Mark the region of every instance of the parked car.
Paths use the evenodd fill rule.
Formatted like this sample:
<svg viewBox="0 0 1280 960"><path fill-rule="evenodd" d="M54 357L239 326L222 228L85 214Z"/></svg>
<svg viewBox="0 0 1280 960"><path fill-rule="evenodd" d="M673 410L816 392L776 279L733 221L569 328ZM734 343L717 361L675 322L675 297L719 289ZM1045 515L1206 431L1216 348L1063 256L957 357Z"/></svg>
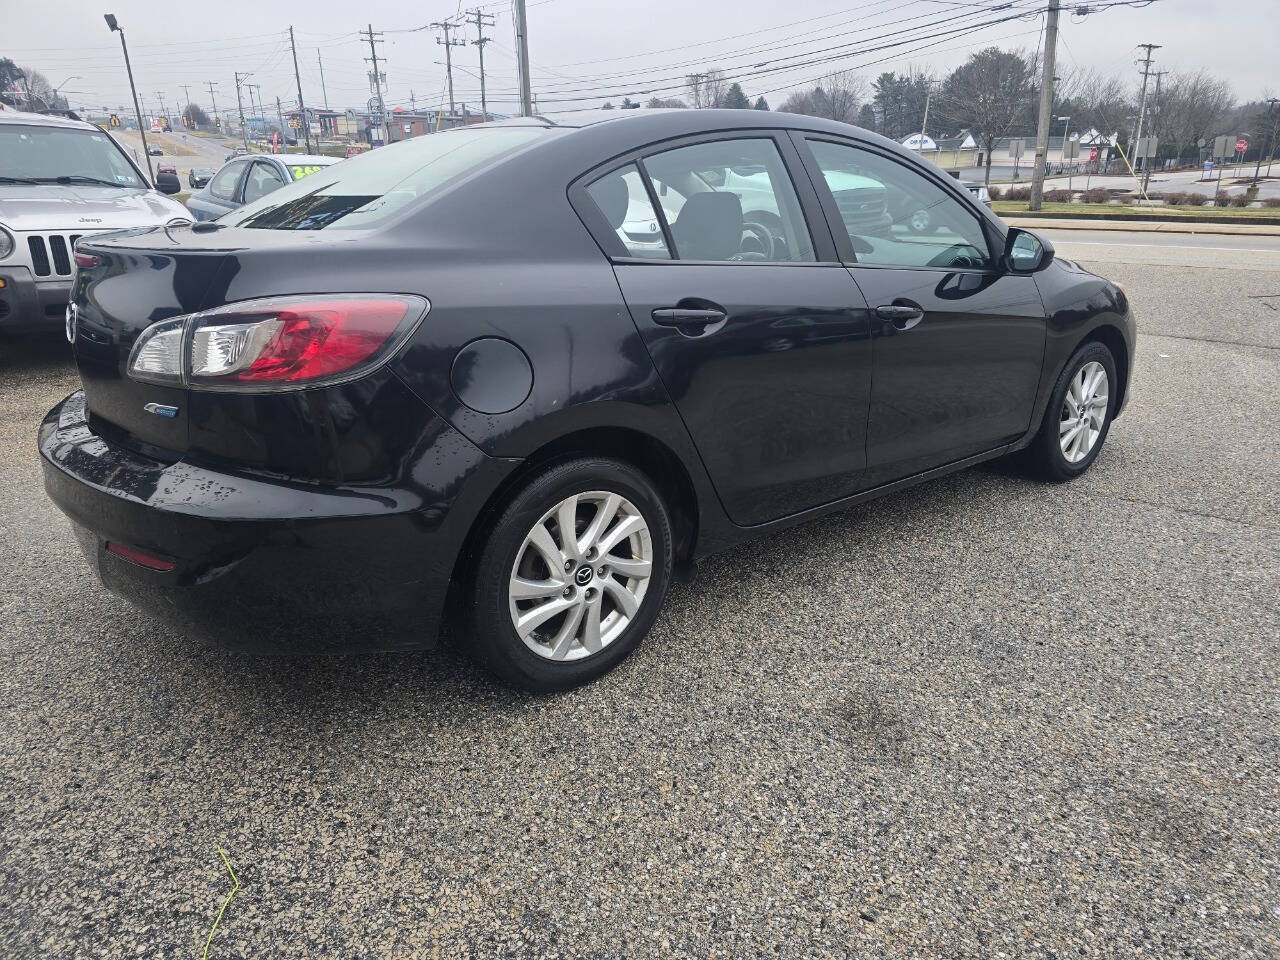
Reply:
<svg viewBox="0 0 1280 960"><path fill-rule="evenodd" d="M196 188L204 187L214 175L214 170L204 167L194 167L189 171L188 178L189 187Z"/></svg>
<svg viewBox="0 0 1280 960"><path fill-rule="evenodd" d="M197 221L211 220L280 188L338 162L340 158L316 155L284 154L260 154L237 158L226 164L212 177L201 191L190 196L187 201L187 207Z"/></svg>
<svg viewBox="0 0 1280 960"><path fill-rule="evenodd" d="M475 652L506 680L538 691L567 687L602 674L633 650L657 619L673 575L689 576L699 558L801 521L1019 450L1044 477L1069 481L1091 466L1125 402L1137 332L1123 288L1056 257L1049 241L1003 223L946 175L892 141L822 118L744 111L592 112L471 126L392 144L265 195L215 222L82 240L71 345L84 387L50 410L38 433L47 493L72 520L91 563L107 585L191 631L276 650L399 648L431 644L451 582ZM935 234L872 233L833 196L850 175L910 193L939 220ZM618 231L646 203L662 246L636 251ZM799 557L786 577L824 576L820 561ZM675 217L656 199L658 182L680 197Z"/></svg>
<svg viewBox="0 0 1280 960"><path fill-rule="evenodd" d="M244 156L248 155L249 151L246 147L241 146L233 149L232 152L227 155L226 162L228 162L238 157Z"/></svg>
<svg viewBox="0 0 1280 960"><path fill-rule="evenodd" d="M111 136L93 124L57 117L5 110L0 113L0 334L60 329L64 323L74 272L73 248L79 239L112 230L159 225L191 216L180 204L161 195L149 184L145 173Z"/></svg>

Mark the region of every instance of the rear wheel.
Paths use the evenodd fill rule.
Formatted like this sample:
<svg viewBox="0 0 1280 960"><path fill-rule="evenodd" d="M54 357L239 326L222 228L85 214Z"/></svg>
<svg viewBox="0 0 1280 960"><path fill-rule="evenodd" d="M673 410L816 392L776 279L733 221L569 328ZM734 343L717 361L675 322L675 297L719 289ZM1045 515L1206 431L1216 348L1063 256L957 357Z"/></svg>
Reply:
<svg viewBox="0 0 1280 960"><path fill-rule="evenodd" d="M669 585L672 559L670 517L659 493L644 474L619 461L591 458L560 464L533 478L507 505L482 547L471 587L470 617L476 649L484 663L510 683L536 692L572 687L603 674L629 654L655 622Z"/></svg>
<svg viewBox="0 0 1280 960"><path fill-rule="evenodd" d="M1033 465L1042 476L1055 481L1070 480L1086 471L1098 455L1107 436L1114 411L1118 384L1114 359L1109 349L1101 343L1089 342L1080 347L1065 366L1049 402L1040 432L1028 451Z"/></svg>

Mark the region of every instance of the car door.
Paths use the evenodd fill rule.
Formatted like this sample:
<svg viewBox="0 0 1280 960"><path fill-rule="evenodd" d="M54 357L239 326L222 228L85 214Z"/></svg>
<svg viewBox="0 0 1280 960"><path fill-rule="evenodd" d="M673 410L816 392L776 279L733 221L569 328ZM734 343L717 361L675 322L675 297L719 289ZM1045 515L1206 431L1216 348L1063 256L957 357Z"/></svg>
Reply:
<svg viewBox="0 0 1280 960"><path fill-rule="evenodd" d="M205 188L188 199L187 206L197 220L211 220L239 206L239 201L241 182L249 162L245 160L236 160L226 163L211 180Z"/></svg>
<svg viewBox="0 0 1280 960"><path fill-rule="evenodd" d="M620 161L617 167L579 180L576 205L611 256L622 294L658 371L688 429L729 516L738 524L755 525L854 493L865 465L865 429L870 390L870 318L861 294L839 262L812 190L789 140L773 133L739 133L677 141Z"/></svg>
<svg viewBox="0 0 1280 960"><path fill-rule="evenodd" d="M1045 311L1033 277L1003 271L993 233L969 199L940 172L936 175L867 145L823 136L795 135L836 236L837 246L872 313L873 382L868 421L866 486L875 486L994 449L1021 436L1028 428L1041 372L1046 334Z"/></svg>

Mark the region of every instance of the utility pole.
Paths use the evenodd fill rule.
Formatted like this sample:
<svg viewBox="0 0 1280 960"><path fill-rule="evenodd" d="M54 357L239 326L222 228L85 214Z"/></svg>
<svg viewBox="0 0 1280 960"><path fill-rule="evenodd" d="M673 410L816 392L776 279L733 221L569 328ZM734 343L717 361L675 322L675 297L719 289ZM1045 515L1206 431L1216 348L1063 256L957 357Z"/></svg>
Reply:
<svg viewBox="0 0 1280 960"><path fill-rule="evenodd" d="M1064 129L1062 153L1064 164L1068 161L1067 154L1068 150L1069 130L1069 126L1070 116L1054 118L1064 122ZM1068 165L1068 191L1073 191L1072 174L1072 167Z"/></svg>
<svg viewBox="0 0 1280 960"><path fill-rule="evenodd" d="M1162 49L1161 45L1146 43L1137 46L1146 50L1146 56L1144 60L1138 61L1143 67L1143 80L1141 89L1139 111L1134 130L1133 139L1130 152L1131 156L1138 148L1138 142L1142 135L1145 116L1147 87L1152 61L1152 52L1156 49ZM1146 165L1144 161L1144 169Z"/></svg>
<svg viewBox="0 0 1280 960"><path fill-rule="evenodd" d="M246 153L248 152L248 147L247 128L244 115L241 93L242 76L238 71L234 75L238 110L242 135L242 140ZM243 79L247 79L251 74L247 73L243 75Z"/></svg>
<svg viewBox="0 0 1280 960"><path fill-rule="evenodd" d="M261 104L260 89L260 85L254 84L244 84L248 90L251 104L251 119L263 120L263 110ZM255 107L255 89L257 92L257 103Z"/></svg>
<svg viewBox="0 0 1280 960"><path fill-rule="evenodd" d="M1029 210L1036 211L1041 210L1052 110L1054 77L1060 6L1059 0L1049 0L1045 29L1044 48L1044 61L1037 126L1036 147Z"/></svg>
<svg viewBox="0 0 1280 960"><path fill-rule="evenodd" d="M276 101L278 121L281 132L281 137L282 141L286 141L282 146L287 146L287 131L283 117L280 97L276 96Z"/></svg>
<svg viewBox="0 0 1280 960"><path fill-rule="evenodd" d="M926 80L926 102L920 134L920 150L923 151L924 147L924 139L926 135L927 122L930 108L931 94L934 81Z"/></svg>
<svg viewBox="0 0 1280 960"><path fill-rule="evenodd" d="M1151 72L1156 80L1152 106L1152 118L1150 126L1150 132L1156 132L1160 108L1160 93L1162 77L1170 71ZM1144 158L1144 175L1141 191L1144 198L1146 196L1150 178L1152 158Z"/></svg>
<svg viewBox="0 0 1280 960"><path fill-rule="evenodd" d="M157 92L157 96L160 102L161 108L161 114L164 119L165 125L171 128L171 124L167 109L162 92Z"/></svg>
<svg viewBox="0 0 1280 960"><path fill-rule="evenodd" d="M521 114L525 116L533 116L533 108L529 70L529 62L526 5L525 0L513 0L514 21L516 37L518 70L520 82ZM1057 0L1050 0L1051 6L1056 6Z"/></svg>
<svg viewBox="0 0 1280 960"><path fill-rule="evenodd" d="M1272 119L1273 114L1279 100L1273 97L1268 99L1267 124L1266 133L1268 138L1264 141L1259 136L1259 152L1252 183L1256 187L1259 181L1261 161L1269 146L1274 146L1274 141L1276 126ZM1270 162L1269 164L1269 176L1270 174Z"/></svg>
<svg viewBox="0 0 1280 960"><path fill-rule="evenodd" d="M105 14L104 19L111 32L119 32L129 81L132 93L141 142L148 169L149 176L154 184L154 174L142 119L142 112L133 77L123 29L119 25L116 17L112 14Z"/></svg>
<svg viewBox="0 0 1280 960"><path fill-rule="evenodd" d="M327 97L327 90L325 82L322 58L320 48L316 49L322 87L322 92L325 109L329 110L329 103Z"/></svg>
<svg viewBox="0 0 1280 960"><path fill-rule="evenodd" d="M218 112L216 105L216 100L214 88L217 85L216 82L206 82L211 99L212 110L215 123L215 129L220 128L217 122Z"/></svg>
<svg viewBox="0 0 1280 960"><path fill-rule="evenodd" d="M294 32L292 24L289 29L291 47L298 97L298 104L307 152L311 153L310 127L307 121L306 109L304 104L298 67Z"/></svg>
<svg viewBox="0 0 1280 960"><path fill-rule="evenodd" d="M481 9L477 8L468 12L477 30L477 40L471 42L478 47L479 59L479 70L482 122L488 122L485 78L484 55L485 45L491 40L483 35L483 26L492 26L496 23L493 15L482 13Z"/></svg>
<svg viewBox="0 0 1280 960"><path fill-rule="evenodd" d="M370 23L365 34L370 46L371 58L365 58L367 62L372 62L375 95L378 107L378 123L386 129L387 143L392 141L390 125L387 121L385 103L381 88L381 75L378 65L378 57L376 49L376 43L381 41L374 38L383 36L381 32L375 34Z"/></svg>
<svg viewBox="0 0 1280 960"><path fill-rule="evenodd" d="M189 94L190 85L183 84L179 85L184 92L186 103L185 120L194 127L194 122L191 116L191 106Z"/></svg>
<svg viewBox="0 0 1280 960"><path fill-rule="evenodd" d="M458 26L448 21L438 21L430 25L442 30L444 34L444 39L436 38L436 42L445 46L446 50L446 64L447 84L451 119L455 112L454 92L451 61L451 46L466 44L464 40L454 40L450 38L450 31Z"/></svg>

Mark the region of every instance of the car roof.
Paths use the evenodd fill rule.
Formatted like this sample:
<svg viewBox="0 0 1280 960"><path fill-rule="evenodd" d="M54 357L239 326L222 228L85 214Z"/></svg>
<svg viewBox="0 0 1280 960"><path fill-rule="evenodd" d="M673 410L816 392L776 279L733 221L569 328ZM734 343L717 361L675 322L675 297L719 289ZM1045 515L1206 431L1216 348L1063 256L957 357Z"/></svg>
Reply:
<svg viewBox="0 0 1280 960"><path fill-rule="evenodd" d="M25 112L6 110L0 110L0 124L12 125L44 126L96 131L101 132L100 128L90 122L79 120L72 120L66 117Z"/></svg>
<svg viewBox="0 0 1280 960"><path fill-rule="evenodd" d="M288 164L300 164L327 165L335 163L344 158L323 155L301 154L273 154L263 155L259 154L253 156L269 156Z"/></svg>

